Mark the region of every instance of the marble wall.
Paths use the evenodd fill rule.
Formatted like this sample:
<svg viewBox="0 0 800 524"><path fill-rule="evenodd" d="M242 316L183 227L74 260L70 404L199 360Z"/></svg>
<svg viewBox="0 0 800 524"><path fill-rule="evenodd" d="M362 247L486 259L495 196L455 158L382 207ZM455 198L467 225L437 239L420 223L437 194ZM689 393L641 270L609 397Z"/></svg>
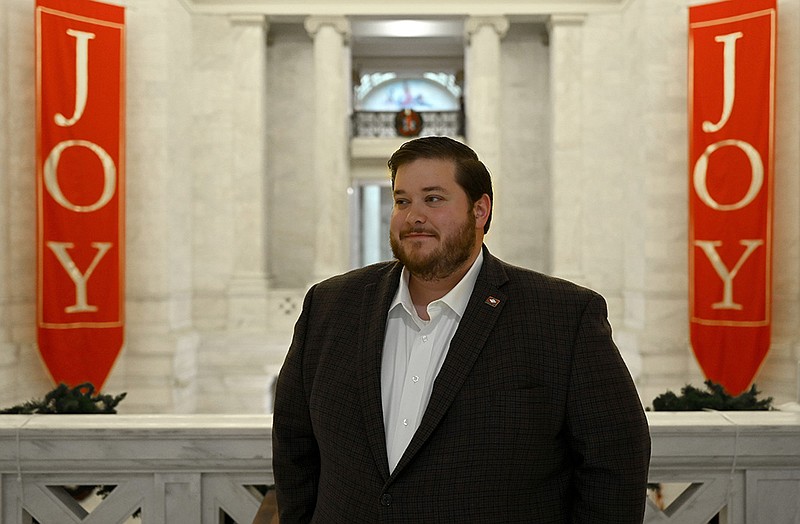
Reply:
<svg viewBox="0 0 800 524"><path fill-rule="evenodd" d="M1 121L0 155L0 237L2 244L0 251L0 376L0 398L10 399L26 398L31 392L48 386L48 377L40 361L35 347L34 308L35 284L35 179L34 175L35 135L35 89L33 7L29 2L5 2L0 7L0 45L3 51L0 61L0 107L5 112ZM21 28L32 28L26 32Z"/></svg>
<svg viewBox="0 0 800 524"><path fill-rule="evenodd" d="M687 241L686 62L688 5L701 2L635 1L618 14L588 17L586 24L586 75L587 97L594 107L585 107L588 125L584 161L593 178L604 179L605 191L595 187L589 195L607 195L618 190L616 198L601 198L591 217L603 217L596 223L611 221L622 234L604 228L587 253L603 263L585 265L593 268L592 283L612 298L619 297L622 316L615 325L617 341L630 353L639 352L641 359L640 391L647 400L669 388L677 391L685 383L699 384L703 378L688 345L686 245ZM771 350L755 380L761 390L779 401L797 399L798 338L798 242L800 238L798 171L800 152L800 1L779 0L777 101L775 186L774 309ZM619 268L617 283L602 274L610 267Z"/></svg>

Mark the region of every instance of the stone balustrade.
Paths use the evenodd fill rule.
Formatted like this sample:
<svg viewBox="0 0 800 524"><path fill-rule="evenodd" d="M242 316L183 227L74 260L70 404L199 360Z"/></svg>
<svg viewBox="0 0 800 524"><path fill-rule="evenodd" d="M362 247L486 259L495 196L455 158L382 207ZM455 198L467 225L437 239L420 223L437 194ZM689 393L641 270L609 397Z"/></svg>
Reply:
<svg viewBox="0 0 800 524"><path fill-rule="evenodd" d="M147 524L250 523L260 503L262 488L272 484L270 453L271 415L106 415L35 416L0 415L0 520L7 524L143 522ZM646 523L704 524L719 513L722 524L800 523L800 413L775 411L771 412L732 412L648 413L653 443L650 482L661 489L662 499L657 504L655 496L648 501ZM73 495L77 490L64 487L107 486L114 489L103 499L93 494L78 502Z"/></svg>
<svg viewBox="0 0 800 524"><path fill-rule="evenodd" d="M6 415L0 418L0 521L10 524L38 522L42 524L137 522L149 524L191 524L232 522L250 524L260 503L260 494L254 487L272 483L270 438L271 416L233 415L43 415L34 416ZM105 499L90 498L78 505L61 486L88 486L116 486ZM141 519L127 519L141 509Z"/></svg>
<svg viewBox="0 0 800 524"><path fill-rule="evenodd" d="M663 511L658 511L654 504L650 503L645 521L649 523L704 524L720 511L720 523L739 524L794 524L800 522L800 413L783 411L729 412L648 413L653 445L651 459L650 482L684 488Z"/></svg>

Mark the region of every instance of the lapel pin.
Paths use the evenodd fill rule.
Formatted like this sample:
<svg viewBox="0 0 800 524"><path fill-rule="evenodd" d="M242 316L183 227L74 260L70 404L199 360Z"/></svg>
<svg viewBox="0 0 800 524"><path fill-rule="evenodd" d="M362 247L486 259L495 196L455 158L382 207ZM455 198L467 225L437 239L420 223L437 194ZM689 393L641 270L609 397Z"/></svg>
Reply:
<svg viewBox="0 0 800 524"><path fill-rule="evenodd" d="M501 300L493 296L490 296L486 298L485 303L491 306L492 307L497 307Z"/></svg>

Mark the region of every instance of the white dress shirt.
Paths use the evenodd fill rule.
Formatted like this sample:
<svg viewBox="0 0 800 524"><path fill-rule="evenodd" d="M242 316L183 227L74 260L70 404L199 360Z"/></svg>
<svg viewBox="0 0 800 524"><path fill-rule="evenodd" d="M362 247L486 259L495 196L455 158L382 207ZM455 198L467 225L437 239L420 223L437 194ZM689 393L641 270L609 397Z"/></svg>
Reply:
<svg viewBox="0 0 800 524"><path fill-rule="evenodd" d="M417 429L430 399L434 381L444 362L451 340L457 329L471 296L483 259L482 251L472 266L458 284L443 297L430 303L427 307L429 321L422 320L417 313L410 296L408 286L410 273L403 267L399 286L388 312L382 360L381 375L382 402L387 451L390 472L395 468Z"/></svg>

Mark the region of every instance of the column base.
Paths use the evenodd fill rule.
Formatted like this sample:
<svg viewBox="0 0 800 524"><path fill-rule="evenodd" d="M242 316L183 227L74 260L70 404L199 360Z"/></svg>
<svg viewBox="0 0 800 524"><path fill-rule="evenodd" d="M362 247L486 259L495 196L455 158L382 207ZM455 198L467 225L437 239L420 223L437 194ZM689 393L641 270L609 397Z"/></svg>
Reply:
<svg viewBox="0 0 800 524"><path fill-rule="evenodd" d="M227 329L242 332L265 332L268 316L267 281L265 277L258 275L250 275L248 276L235 276L230 282L228 288L228 314Z"/></svg>

